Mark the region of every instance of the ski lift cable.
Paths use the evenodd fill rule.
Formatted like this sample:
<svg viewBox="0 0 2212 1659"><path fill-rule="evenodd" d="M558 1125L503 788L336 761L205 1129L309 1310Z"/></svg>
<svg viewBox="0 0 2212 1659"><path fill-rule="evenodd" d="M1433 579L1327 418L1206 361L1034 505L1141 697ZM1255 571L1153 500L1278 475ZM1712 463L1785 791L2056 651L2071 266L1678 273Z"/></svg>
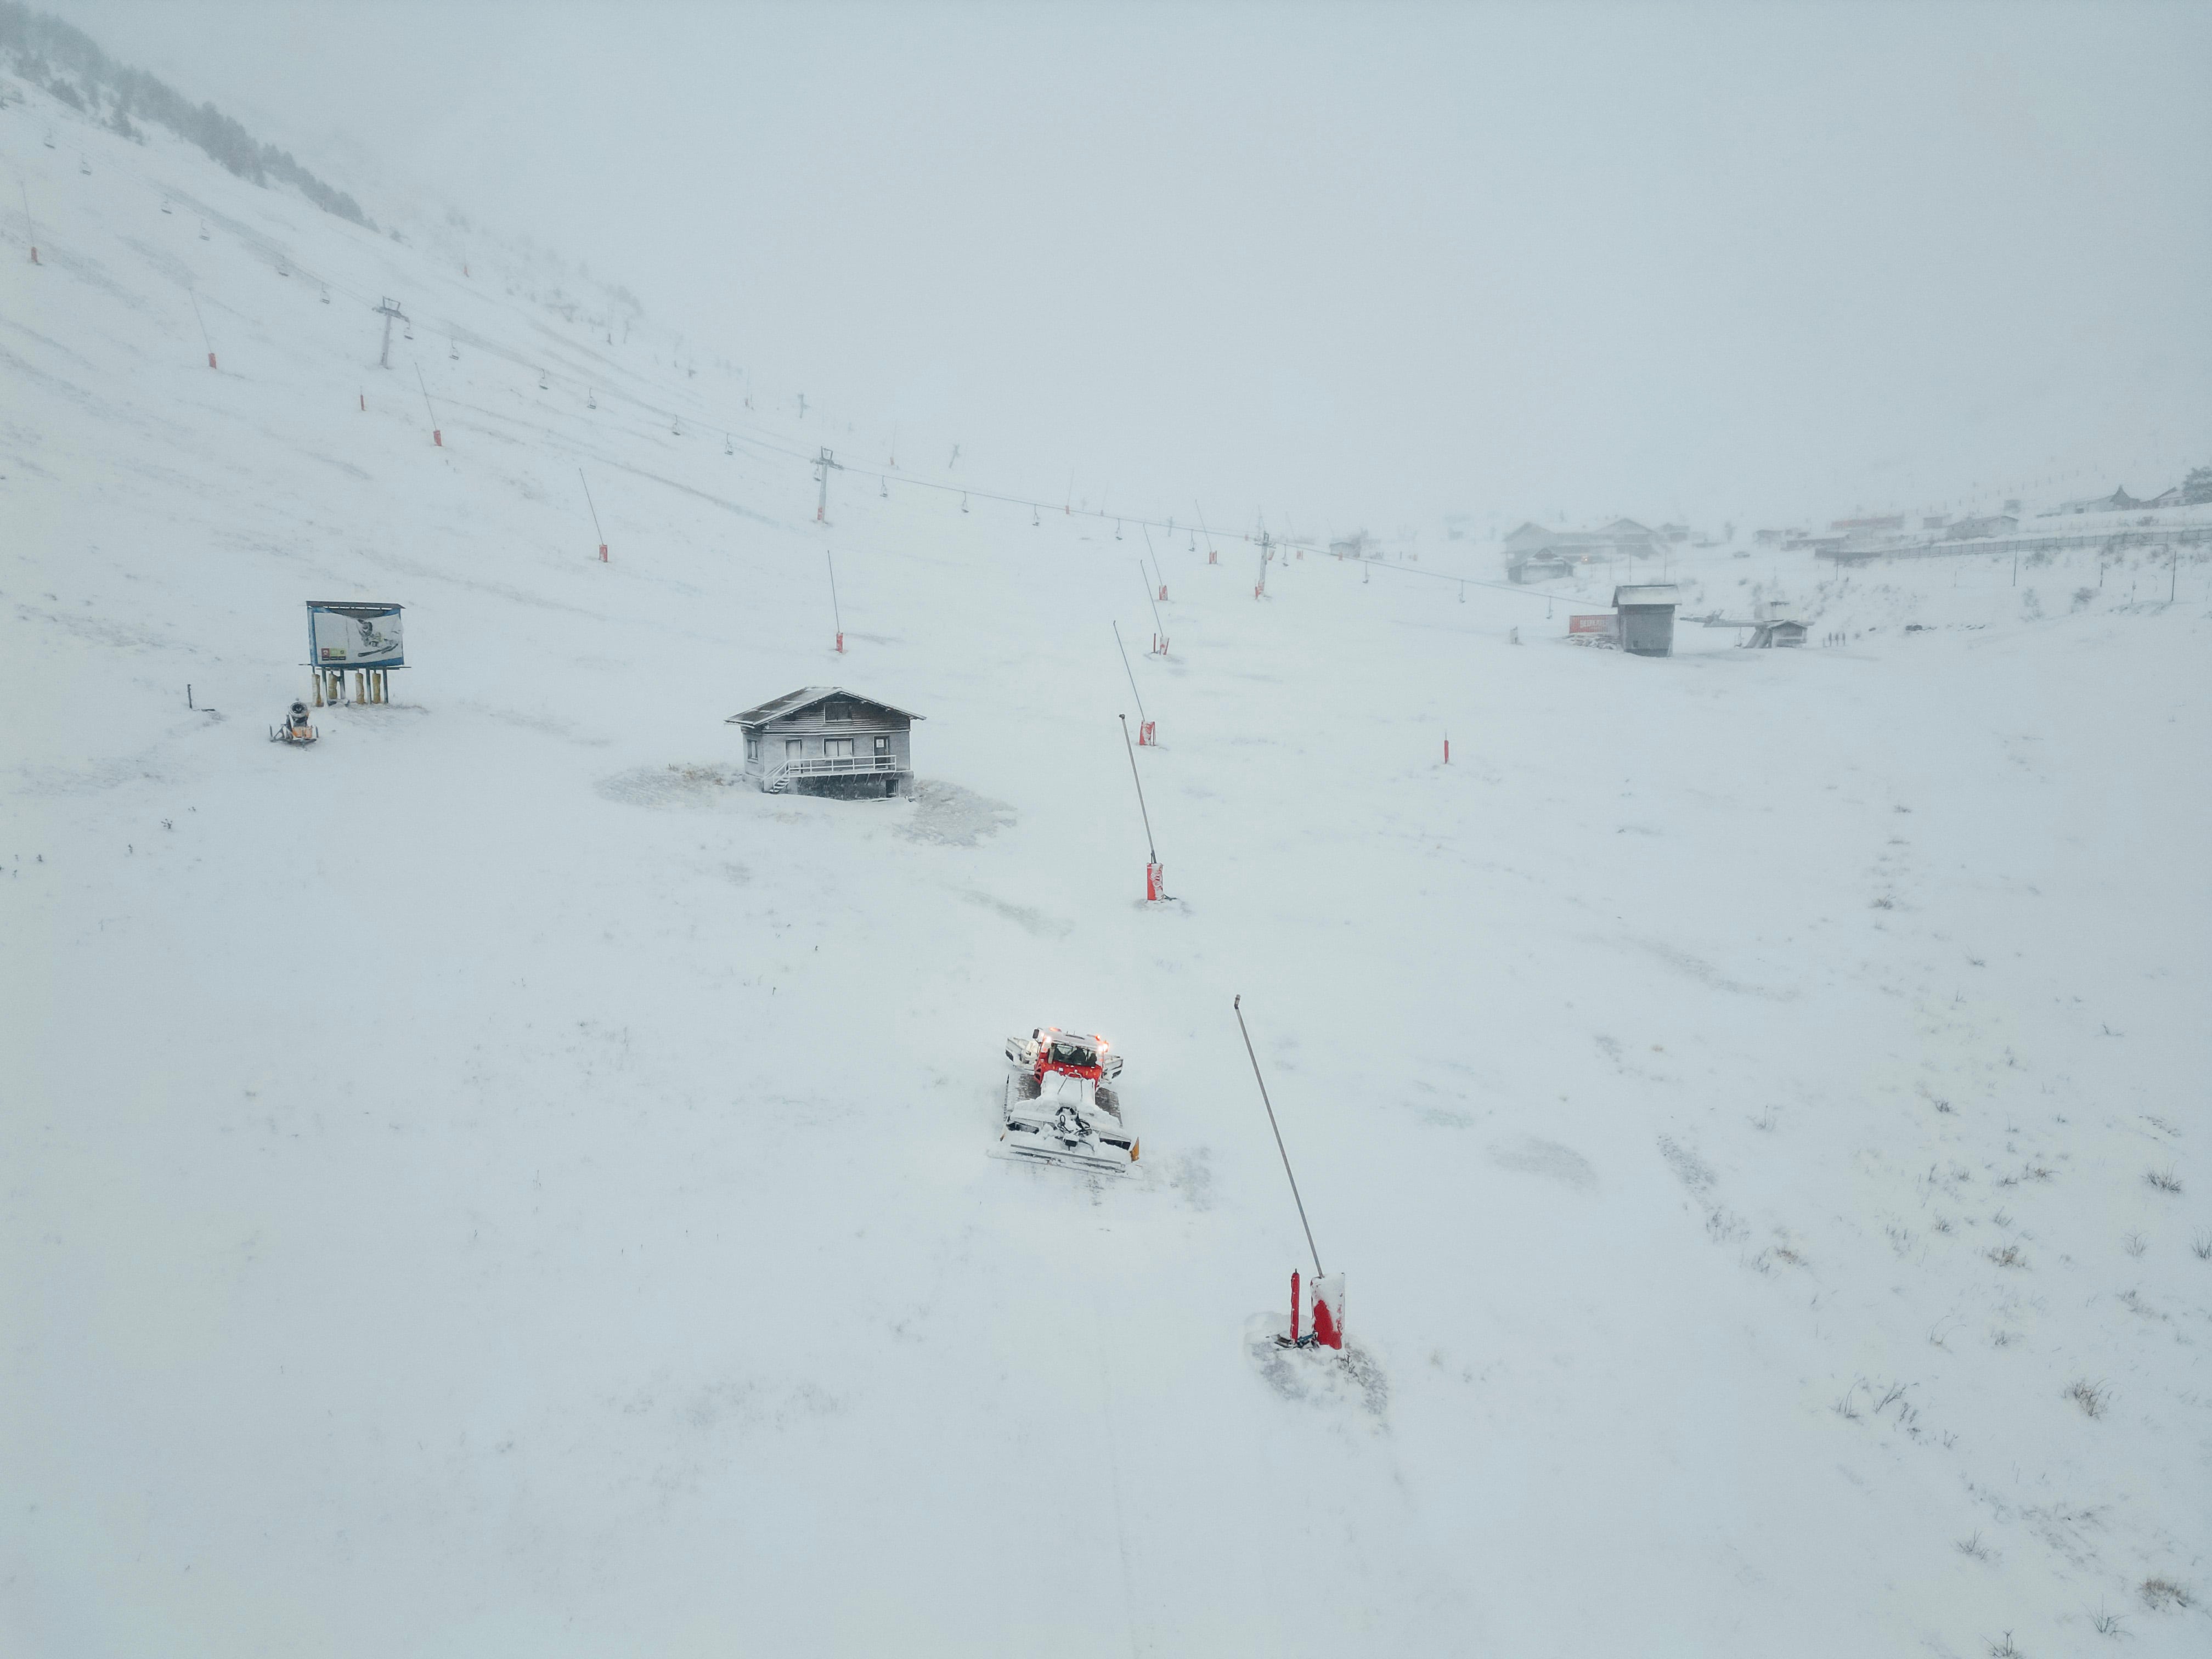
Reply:
<svg viewBox="0 0 2212 1659"><path fill-rule="evenodd" d="M904 480L912 486L1017 506L1030 505L1036 514L1048 503L1042 499L1001 491L992 491L908 477ZM720 428L755 449L812 465L817 458L813 453L786 446L742 424ZM564 374L528 362L525 356L471 332L473 349L520 368L538 368L540 376L557 386L570 378ZM681 413L644 398L608 386L605 394L608 401L623 404L647 415L677 422ZM292 269L341 295L367 304L369 297L345 283L326 277L295 259ZM1145 527L1170 528L1170 520L1128 517L1118 514L1118 522L1135 522ZM860 478L873 477L880 483L887 480L888 472L854 469ZM1103 521L1113 516L1102 509L1085 509L1083 516ZM463 330L449 321L443 325L450 338ZM1071 504L1063 501L1063 516L1075 516Z"/></svg>
<svg viewBox="0 0 2212 1659"><path fill-rule="evenodd" d="M1039 497L938 482L902 474L908 486L1018 507L1030 506L1035 518L1048 502ZM724 431L726 438L745 443L748 448L812 465L817 458L812 452L793 448L758 430L711 422ZM442 327L452 339L465 331L471 334L472 350L523 370L537 367L522 353L513 351L449 319L426 319L426 326ZM372 303L371 296L343 282L329 277L282 250L277 257L289 259L291 270L363 305ZM605 386L605 398L657 418L680 421L680 411L662 405L649 398ZM1121 524L1135 522L1145 529L1159 528L1171 532L1175 526L1172 518L1150 518L1109 514L1103 506L1098 509L1085 509L1080 515L1103 522L1110 518ZM881 484L888 479L888 471L854 469L859 478L873 477ZM572 378L559 371L540 371L557 387ZM1322 543L1285 538L1287 544L1322 550ZM1526 591L1469 578L1479 585L1510 592ZM1201 512L1199 532L1212 544L1211 532L1205 526ZM1063 501L1063 516L1076 516L1071 503ZM501 419L498 412L477 408L474 412ZM1443 573L1421 571L1410 574L1442 576ZM599 390L597 381L589 383L592 393ZM695 409L695 421L702 418Z"/></svg>
<svg viewBox="0 0 2212 1659"><path fill-rule="evenodd" d="M472 348L481 354L523 369L535 368L556 387L571 378L561 371L546 369L525 357L448 320L441 325L451 338L461 331L471 331ZM904 479L909 485L1016 506L1028 505L1037 514L1047 502L1042 498L939 483L908 476ZM775 441L775 438L740 424L720 428L755 449L813 465L816 454ZM672 421L680 419L680 412L643 397L608 386L605 394L609 402L624 404L641 413ZM362 303L370 303L370 296L342 282L331 279L295 259L293 269L336 292ZM1135 522L1146 527L1170 528L1170 520L1156 518L1133 518L1118 514L1121 522ZM860 478L874 477L879 483L887 479L889 472L855 468ZM1082 515L1103 521L1113 516L1102 509L1085 509ZM1075 516L1071 504L1063 501L1063 516ZM439 319L430 319L425 325L440 326Z"/></svg>

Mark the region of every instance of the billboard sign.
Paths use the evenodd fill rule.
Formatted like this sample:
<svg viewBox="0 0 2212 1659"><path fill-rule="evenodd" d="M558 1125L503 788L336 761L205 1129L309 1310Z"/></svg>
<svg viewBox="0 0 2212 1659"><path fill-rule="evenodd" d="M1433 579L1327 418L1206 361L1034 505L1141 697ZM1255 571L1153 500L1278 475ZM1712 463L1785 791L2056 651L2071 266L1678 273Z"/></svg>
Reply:
<svg viewBox="0 0 2212 1659"><path fill-rule="evenodd" d="M310 665L319 670L387 669L404 665L400 605L393 604L319 602L307 602L310 627Z"/></svg>
<svg viewBox="0 0 2212 1659"><path fill-rule="evenodd" d="M1571 616L1569 621L1569 633L1571 636L1603 636L1609 639L1617 630L1617 617L1613 612Z"/></svg>

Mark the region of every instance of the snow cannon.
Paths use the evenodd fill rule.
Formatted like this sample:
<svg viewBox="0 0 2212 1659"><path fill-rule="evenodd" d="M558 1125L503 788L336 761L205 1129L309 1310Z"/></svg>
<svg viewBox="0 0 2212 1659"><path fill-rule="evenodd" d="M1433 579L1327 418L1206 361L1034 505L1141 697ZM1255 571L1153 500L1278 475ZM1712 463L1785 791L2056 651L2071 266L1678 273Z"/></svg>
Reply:
<svg viewBox="0 0 2212 1659"><path fill-rule="evenodd" d="M1341 1352L1345 1345L1344 1323L1344 1274L1316 1275L1308 1288L1311 1306L1311 1330L1300 1332L1300 1274L1294 1270L1291 1276L1291 1311L1288 1334L1275 1336L1276 1345L1285 1347L1326 1347Z"/></svg>
<svg viewBox="0 0 2212 1659"><path fill-rule="evenodd" d="M1124 1062L1103 1036L1039 1027L1028 1038L1009 1037L1004 1045L1007 1065L1001 1134L991 1154L1011 1160L1040 1162L1073 1168L1126 1173L1139 1158L1139 1139L1127 1126L1117 1083Z"/></svg>
<svg viewBox="0 0 2212 1659"><path fill-rule="evenodd" d="M298 746L313 744L318 740L318 732L309 722L307 708L304 703L295 700L289 707L283 724L271 730L269 739Z"/></svg>

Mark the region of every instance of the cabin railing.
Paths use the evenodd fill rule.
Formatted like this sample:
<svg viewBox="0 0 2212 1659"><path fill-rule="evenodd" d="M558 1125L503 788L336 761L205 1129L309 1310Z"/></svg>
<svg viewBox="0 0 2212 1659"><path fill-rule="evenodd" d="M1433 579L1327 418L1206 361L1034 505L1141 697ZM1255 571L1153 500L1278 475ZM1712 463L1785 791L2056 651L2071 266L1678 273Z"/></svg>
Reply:
<svg viewBox="0 0 2212 1659"><path fill-rule="evenodd" d="M775 792L794 779L816 776L895 773L907 769L898 764L896 757L887 754L844 757L797 757L781 762L767 769L763 787L769 792Z"/></svg>

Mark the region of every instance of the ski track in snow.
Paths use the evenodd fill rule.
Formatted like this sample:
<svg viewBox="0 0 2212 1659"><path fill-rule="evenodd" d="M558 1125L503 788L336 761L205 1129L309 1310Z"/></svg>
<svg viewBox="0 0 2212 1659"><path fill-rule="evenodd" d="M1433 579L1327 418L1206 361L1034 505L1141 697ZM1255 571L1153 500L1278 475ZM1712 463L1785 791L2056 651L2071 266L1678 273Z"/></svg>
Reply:
<svg viewBox="0 0 2212 1659"><path fill-rule="evenodd" d="M1685 612L1786 597L1837 648L1753 653L1689 624L1664 663L1567 648L1549 633L1608 579L1554 585L1561 611L1310 556L1249 579L1164 543L1175 657L1132 659L1164 742L1139 753L1176 905L1146 908L1113 638L1152 626L1089 526L841 479L832 500L848 653L834 653L805 468L670 432L624 392L705 433L743 397L717 370L692 383L526 296L555 277L486 247L477 275L229 178L179 144L127 145L30 91L0 139L38 205L42 264L0 261L0 1170L2 1649L25 1655L577 1656L631 1652L1823 1654L2092 1651L2106 1610L2147 1659L2212 1644L2206 1123L2208 566L2146 562L1939 560L1836 571L1797 556L1684 554ZM1006 1034L1057 1021L1115 1037L1144 1158L1117 1182L988 1159ZM750 793L730 712L803 684L842 684L921 710L915 799L848 804ZM319 708L313 749L264 741L301 675L303 599L404 600L410 658L389 708ZM1240 991L1363 1363L1328 1370L1251 1347L1305 1249L1228 1008ZM405 297L423 337L378 371L375 320L309 276ZM100 163L85 179L35 136L50 121ZM583 465L615 552L601 565L574 472ZM198 293L223 367L209 372L185 289ZM415 369L451 422L429 446ZM1489 544L1435 544L1482 577ZM822 426L757 416L793 449Z"/></svg>

